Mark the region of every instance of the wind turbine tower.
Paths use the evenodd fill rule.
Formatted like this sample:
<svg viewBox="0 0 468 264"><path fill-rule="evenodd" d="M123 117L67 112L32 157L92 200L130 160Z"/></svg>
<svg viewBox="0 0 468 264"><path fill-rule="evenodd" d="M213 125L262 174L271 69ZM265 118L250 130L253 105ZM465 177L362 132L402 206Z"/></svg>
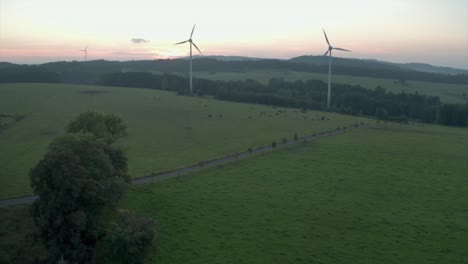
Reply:
<svg viewBox="0 0 468 264"><path fill-rule="evenodd" d="M85 56L85 61L87 61L87 57L88 53L87 50L88 46L85 46L87 47L83 50L79 50L82 51L83 51Z"/></svg>
<svg viewBox="0 0 468 264"><path fill-rule="evenodd" d="M323 30L326 41L328 45L329 46L327 52L323 55L326 56L329 54L329 65L328 82L327 101L327 109L330 109L331 93L331 72L332 54L332 50L337 50L349 52L351 51L341 48L333 47L330 43L329 41L326 33L325 30Z"/></svg>
<svg viewBox="0 0 468 264"><path fill-rule="evenodd" d="M193 95L193 91L192 72L192 45L196 48L201 55L203 55L202 53L197 46L193 41L192 38L194 31L196 25L194 25L189 38L188 40L176 43L173 45L177 45L182 44L188 42L190 43L190 55L189 74L189 85L190 95L194 96Z"/></svg>

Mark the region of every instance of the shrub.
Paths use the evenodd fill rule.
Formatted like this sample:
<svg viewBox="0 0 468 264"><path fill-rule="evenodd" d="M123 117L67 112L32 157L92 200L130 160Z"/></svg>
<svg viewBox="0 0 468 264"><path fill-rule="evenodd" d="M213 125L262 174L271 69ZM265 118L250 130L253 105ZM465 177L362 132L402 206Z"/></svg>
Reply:
<svg viewBox="0 0 468 264"><path fill-rule="evenodd" d="M2 250L0 250L0 264L7 264L12 263L8 255Z"/></svg>
<svg viewBox="0 0 468 264"><path fill-rule="evenodd" d="M154 232L154 223L152 219L143 217L138 217L133 214L128 212L121 213L119 221L112 225L112 231L108 232L106 238L110 251L112 260L113 258L114 263L121 263L136 264L143 263L145 258L152 246L152 242L155 235Z"/></svg>

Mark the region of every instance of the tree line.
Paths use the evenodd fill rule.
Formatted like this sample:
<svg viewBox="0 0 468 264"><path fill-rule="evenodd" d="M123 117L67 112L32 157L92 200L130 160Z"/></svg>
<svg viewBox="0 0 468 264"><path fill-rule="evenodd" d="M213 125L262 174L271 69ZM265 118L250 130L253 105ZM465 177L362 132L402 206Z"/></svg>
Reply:
<svg viewBox="0 0 468 264"><path fill-rule="evenodd" d="M63 61L47 63L39 65L21 65L6 63L0 64L0 83L11 82L55 82L85 84L90 84L96 82L100 75L112 72L139 71L173 73L184 73L188 71L187 59L163 59L157 60L123 61L125 62L100 60L81 62L76 61L68 62ZM198 58L193 61L194 68L198 71L243 72L256 70L292 71L322 73L328 73L328 65L306 63L299 60L284 60L272 59L227 61L210 58ZM373 67L361 61L348 61L347 63L334 65L333 70L335 74L402 80L406 80L460 84L468 84L468 74L462 74L452 75L423 72L395 67ZM49 75L50 79L45 78L45 74Z"/></svg>
<svg viewBox="0 0 468 264"><path fill-rule="evenodd" d="M348 114L369 116L384 120L406 122L410 119L426 123L437 123L447 125L468 126L468 104L442 104L438 96L430 96L405 92L393 93L378 85L373 91L357 85L339 84L333 84L332 93L332 111ZM217 99L224 100L252 103L317 110L325 110L325 105L327 93L327 83L320 80L297 81L289 82L279 78L273 78L266 85L254 80L226 81L216 81L194 78L195 93L199 96L211 96ZM122 73L118 72L101 75L96 84L108 86L137 87L173 91L183 95L189 94L187 78L181 76L169 74L153 74L145 72L134 72Z"/></svg>

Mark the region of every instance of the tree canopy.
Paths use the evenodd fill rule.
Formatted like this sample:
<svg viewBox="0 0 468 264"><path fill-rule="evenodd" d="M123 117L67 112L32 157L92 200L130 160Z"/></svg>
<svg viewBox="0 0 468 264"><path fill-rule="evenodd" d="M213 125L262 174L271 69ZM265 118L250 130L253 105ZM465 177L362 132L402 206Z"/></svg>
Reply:
<svg viewBox="0 0 468 264"><path fill-rule="evenodd" d="M85 131L91 133L70 133L57 138L49 145L47 153L30 172L31 186L39 198L33 205L33 214L34 220L40 231L40 236L44 241L53 262L63 259L71 263L86 263L93 262L96 242L105 234L102 224L106 209L113 209L125 188L125 182L129 180L127 172L127 159L122 150L111 144L125 132L125 128L117 118L89 112L80 116L70 123L68 132L80 132Z"/></svg>
<svg viewBox="0 0 468 264"><path fill-rule="evenodd" d="M123 123L121 119L117 116L110 114L106 115L98 112L89 111L81 114L74 120L68 124L67 129L66 129L68 133L90 133L96 137L104 140L108 143L113 143L119 139L127 135L126 131L126 127Z"/></svg>

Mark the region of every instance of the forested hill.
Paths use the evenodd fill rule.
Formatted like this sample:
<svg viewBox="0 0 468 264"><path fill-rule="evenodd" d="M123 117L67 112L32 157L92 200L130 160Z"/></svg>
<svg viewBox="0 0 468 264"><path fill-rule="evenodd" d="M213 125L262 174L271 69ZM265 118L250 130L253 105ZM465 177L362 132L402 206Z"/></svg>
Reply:
<svg viewBox="0 0 468 264"><path fill-rule="evenodd" d="M370 69L377 69L399 71L413 71L429 73L444 74L449 75L464 74L468 74L468 70L462 69L457 69L448 67L434 66L429 64L419 63L394 63L376 60L364 59L345 58L333 57L333 66L340 66L361 68ZM328 65L328 57L322 56L301 56L290 59L290 61L301 63L305 63L317 65Z"/></svg>
<svg viewBox="0 0 468 264"><path fill-rule="evenodd" d="M21 65L6 63L0 63L0 82L55 82L89 84L95 83L102 74L113 72L143 71L152 72L172 73L179 72L184 73L188 71L188 64L186 59L169 59L165 60L115 61L98 60L83 62L55 62L38 65ZM194 71L227 72L245 72L253 70L277 70L322 73L328 73L328 65L307 63L289 60L264 59L260 60L221 60L214 58L196 58L193 63ZM351 63L346 64L334 63L333 70L334 74L405 80L409 80L458 84L468 84L468 74L462 74L452 75L423 72L391 66L370 67L365 63ZM339 62L339 57L333 60Z"/></svg>

